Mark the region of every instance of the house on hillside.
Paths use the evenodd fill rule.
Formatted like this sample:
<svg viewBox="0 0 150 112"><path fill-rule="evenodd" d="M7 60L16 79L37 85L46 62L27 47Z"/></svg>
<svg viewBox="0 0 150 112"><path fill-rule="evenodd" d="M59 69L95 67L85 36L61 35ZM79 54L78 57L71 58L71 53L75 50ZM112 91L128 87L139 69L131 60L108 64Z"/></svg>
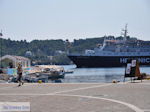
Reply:
<svg viewBox="0 0 150 112"><path fill-rule="evenodd" d="M0 58L0 66L4 68L8 67L12 68L16 68L20 62L22 65L22 67L30 67L31 65L31 60L27 58L20 56L8 55L6 55Z"/></svg>

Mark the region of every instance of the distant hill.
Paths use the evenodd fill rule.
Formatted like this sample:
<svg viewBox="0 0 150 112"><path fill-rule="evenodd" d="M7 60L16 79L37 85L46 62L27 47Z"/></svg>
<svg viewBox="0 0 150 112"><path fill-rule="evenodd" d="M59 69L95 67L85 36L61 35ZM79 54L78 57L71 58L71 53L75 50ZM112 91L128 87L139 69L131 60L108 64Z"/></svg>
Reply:
<svg viewBox="0 0 150 112"><path fill-rule="evenodd" d="M75 40L67 45L67 42L63 40L60 39L56 40L34 40L30 42L25 41L27 40L16 41L9 39L0 39L0 43L2 43L2 55L7 55L5 54L14 55L25 56L31 59L34 65L35 64L70 64L70 60L67 58L66 53L67 48L69 48L69 52L77 52L79 53L84 52L85 49L92 49L98 45L98 44L102 44L105 38L113 39L116 37L112 36L103 36L105 37L89 38L85 39L81 39ZM124 37L118 37L115 39L121 39ZM135 39L137 38L132 38L128 37L128 39ZM0 46L0 51L1 49L1 44ZM31 52L26 52L29 51ZM29 53L31 54L28 54Z"/></svg>

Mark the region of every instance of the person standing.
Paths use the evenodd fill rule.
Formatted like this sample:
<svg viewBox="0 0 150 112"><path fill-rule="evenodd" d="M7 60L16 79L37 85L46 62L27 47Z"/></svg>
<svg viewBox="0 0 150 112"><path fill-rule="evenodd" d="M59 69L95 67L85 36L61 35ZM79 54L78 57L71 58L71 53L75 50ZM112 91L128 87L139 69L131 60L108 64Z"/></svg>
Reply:
<svg viewBox="0 0 150 112"><path fill-rule="evenodd" d="M19 63L17 70L18 77L18 81L19 85L17 86L21 86L21 83L23 86L24 82L22 80L22 75L23 71L21 63Z"/></svg>

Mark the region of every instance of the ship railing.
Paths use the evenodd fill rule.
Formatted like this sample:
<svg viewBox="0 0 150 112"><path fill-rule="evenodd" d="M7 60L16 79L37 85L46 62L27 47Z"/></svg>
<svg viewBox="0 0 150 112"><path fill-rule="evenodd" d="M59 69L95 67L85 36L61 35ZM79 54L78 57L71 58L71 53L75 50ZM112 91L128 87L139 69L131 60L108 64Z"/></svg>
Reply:
<svg viewBox="0 0 150 112"><path fill-rule="evenodd" d="M143 52L135 52L137 53L129 52L100 52L102 53L97 53L94 55L103 56L150 56L150 52L147 53Z"/></svg>
<svg viewBox="0 0 150 112"><path fill-rule="evenodd" d="M91 54L90 52L90 54L80 53L72 53L68 55L71 56L150 56L150 52L98 52L100 53L95 53Z"/></svg>

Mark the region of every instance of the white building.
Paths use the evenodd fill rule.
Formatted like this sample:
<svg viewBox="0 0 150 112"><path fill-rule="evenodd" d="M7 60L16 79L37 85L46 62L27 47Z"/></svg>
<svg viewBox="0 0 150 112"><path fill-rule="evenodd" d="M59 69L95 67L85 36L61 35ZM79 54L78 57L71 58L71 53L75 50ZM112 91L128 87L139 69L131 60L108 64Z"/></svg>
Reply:
<svg viewBox="0 0 150 112"><path fill-rule="evenodd" d="M25 56L32 56L33 55L31 51L26 51Z"/></svg>
<svg viewBox="0 0 150 112"><path fill-rule="evenodd" d="M8 55L6 55L1 58L0 59L0 63L2 63L2 67L9 67L11 62L11 65L12 63L13 68L17 67L19 62L20 63L22 64L22 67L30 67L31 65L31 63L30 59L20 56Z"/></svg>

